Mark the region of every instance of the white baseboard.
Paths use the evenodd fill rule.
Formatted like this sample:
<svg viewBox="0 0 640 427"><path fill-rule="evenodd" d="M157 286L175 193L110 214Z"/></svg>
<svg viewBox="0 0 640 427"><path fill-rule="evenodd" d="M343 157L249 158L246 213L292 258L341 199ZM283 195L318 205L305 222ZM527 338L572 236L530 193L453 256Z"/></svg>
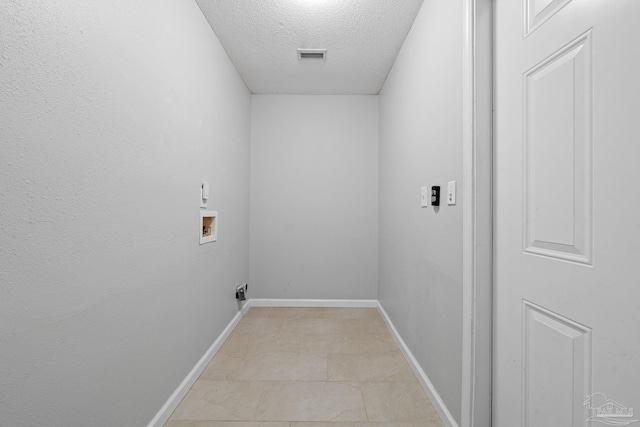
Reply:
<svg viewBox="0 0 640 427"><path fill-rule="evenodd" d="M347 308L378 308L378 300L365 300L355 299L351 300L311 299L254 299L256 298L248 300L248 305L252 307L294 307L305 308L324 307Z"/></svg>
<svg viewBox="0 0 640 427"><path fill-rule="evenodd" d="M417 378L430 401L446 427L459 427L457 423L441 398L430 380L415 358L410 350L396 329L383 307L378 302L377 307L380 313L395 339L404 356Z"/></svg>
<svg viewBox="0 0 640 427"><path fill-rule="evenodd" d="M173 412L176 408L221 347L249 308L249 304L245 304L242 309L238 312L227 326L193 368L169 398L152 420L149 422L148 427L161 427L166 423Z"/></svg>

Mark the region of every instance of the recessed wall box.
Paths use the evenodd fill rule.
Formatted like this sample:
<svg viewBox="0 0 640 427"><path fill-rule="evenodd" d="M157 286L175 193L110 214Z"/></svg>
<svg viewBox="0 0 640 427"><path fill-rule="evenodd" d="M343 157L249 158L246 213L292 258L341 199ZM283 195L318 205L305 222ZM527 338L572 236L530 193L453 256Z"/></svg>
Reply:
<svg viewBox="0 0 640 427"><path fill-rule="evenodd" d="M200 244L202 244L217 241L218 211L200 211Z"/></svg>

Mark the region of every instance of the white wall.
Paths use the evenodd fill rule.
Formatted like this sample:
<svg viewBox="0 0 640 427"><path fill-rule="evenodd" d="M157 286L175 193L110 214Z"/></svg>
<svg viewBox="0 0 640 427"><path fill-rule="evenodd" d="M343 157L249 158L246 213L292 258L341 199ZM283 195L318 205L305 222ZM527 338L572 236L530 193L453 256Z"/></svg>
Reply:
<svg viewBox="0 0 640 427"><path fill-rule="evenodd" d="M461 203L462 149L462 3L448 0L426 0L419 13L380 95L380 204L379 299L404 339L431 380L451 413L460 423L462 315L462 207ZM440 208L420 208L420 186L440 185L443 199ZM458 181L458 205L448 207L444 199L447 181Z"/></svg>
<svg viewBox="0 0 640 427"><path fill-rule="evenodd" d="M251 133L251 291L254 297L279 298L375 298L377 294L378 186L378 101L376 96L313 96L253 95Z"/></svg>
<svg viewBox="0 0 640 427"><path fill-rule="evenodd" d="M0 318L0 424L10 426L142 426L149 421L238 310L233 291L236 284L248 281L248 241L250 96L195 2L174 0L129 0L65 2L26 0L3 2L0 22ZM198 245L199 187L202 178L211 183L212 207L220 211L219 242L202 246Z"/></svg>

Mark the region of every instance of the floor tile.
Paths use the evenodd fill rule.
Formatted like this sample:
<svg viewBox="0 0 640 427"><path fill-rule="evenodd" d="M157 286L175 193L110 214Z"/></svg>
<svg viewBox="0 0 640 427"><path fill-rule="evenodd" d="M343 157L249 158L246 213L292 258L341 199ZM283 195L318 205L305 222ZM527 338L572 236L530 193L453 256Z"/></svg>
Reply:
<svg viewBox="0 0 640 427"><path fill-rule="evenodd" d="M272 317L289 318L324 318L326 317L325 313L326 309L324 308L293 308L274 307L272 310Z"/></svg>
<svg viewBox="0 0 640 427"><path fill-rule="evenodd" d="M234 329L233 334L273 334L281 332L281 330L285 319L277 318L243 318Z"/></svg>
<svg viewBox="0 0 640 427"><path fill-rule="evenodd" d="M415 382L394 382L372 383L362 383L361 387L364 398L369 421L438 421L439 419L437 414L421 388L417 381Z"/></svg>
<svg viewBox="0 0 640 427"><path fill-rule="evenodd" d="M307 354L290 353L253 354L248 357L234 378L240 380L263 381L316 381L314 380L326 381L328 378L327 357L323 356Z"/></svg>
<svg viewBox="0 0 640 427"><path fill-rule="evenodd" d="M416 381L415 376L406 362L403 355L398 351L393 352L374 354L370 353L362 354L328 354L328 375L329 381L397 381L412 382Z"/></svg>
<svg viewBox="0 0 640 427"><path fill-rule="evenodd" d="M256 413L256 419L263 420L322 421L367 421L367 416L361 391L357 384L318 382L283 382L277 384L261 397Z"/></svg>
<svg viewBox="0 0 640 427"><path fill-rule="evenodd" d="M340 353L347 354L352 354L367 353L374 354L392 352L397 352L398 348L391 336L386 334L352 334L348 335L328 334L307 334L302 336L300 348L300 353L317 354L324 355Z"/></svg>
<svg viewBox="0 0 640 427"><path fill-rule="evenodd" d="M308 308L286 307L251 307L243 318L325 318L325 308L314 308L316 307Z"/></svg>
<svg viewBox="0 0 640 427"><path fill-rule="evenodd" d="M414 422L292 422L290 427L442 427L441 421L416 421Z"/></svg>
<svg viewBox="0 0 640 427"><path fill-rule="evenodd" d="M290 427L290 422L257 422L239 421L241 422L233 421L205 421L183 420L174 420L169 422L163 427Z"/></svg>
<svg viewBox="0 0 640 427"><path fill-rule="evenodd" d="M381 316L376 308L325 308L325 318L344 319L372 319L376 320L378 319L382 320Z"/></svg>
<svg viewBox="0 0 640 427"><path fill-rule="evenodd" d="M326 381L328 377L327 359L326 355L306 354L296 353L261 353L231 354L221 353L217 354L199 378L209 380L265 381Z"/></svg>
<svg viewBox="0 0 640 427"><path fill-rule="evenodd" d="M286 318L282 327L282 332L290 333L311 334L340 334L344 333L344 321L340 319L312 318Z"/></svg>
<svg viewBox="0 0 640 427"><path fill-rule="evenodd" d="M238 378L238 374L242 369L246 362L243 355L218 353L209 364L200 376L200 379L209 380L233 380Z"/></svg>
<svg viewBox="0 0 640 427"><path fill-rule="evenodd" d="M342 333L349 334L389 334L388 328L381 317L377 318L369 319L341 319L343 324L343 329Z"/></svg>
<svg viewBox="0 0 640 427"><path fill-rule="evenodd" d="M255 353L263 354L268 353L294 353L299 351L303 336L302 334L288 333L260 334L255 334L251 333L245 334L235 334L234 332L224 344L219 353L229 355L234 354L245 355Z"/></svg>
<svg viewBox="0 0 640 427"><path fill-rule="evenodd" d="M255 415L259 400L268 384L263 382L217 381L203 380L199 379L194 385L173 413L171 419L176 420L226 420L230 421L241 420L256 420Z"/></svg>
<svg viewBox="0 0 640 427"><path fill-rule="evenodd" d="M272 314L272 308L270 307L251 307L244 315L242 319L261 318L274 317Z"/></svg>

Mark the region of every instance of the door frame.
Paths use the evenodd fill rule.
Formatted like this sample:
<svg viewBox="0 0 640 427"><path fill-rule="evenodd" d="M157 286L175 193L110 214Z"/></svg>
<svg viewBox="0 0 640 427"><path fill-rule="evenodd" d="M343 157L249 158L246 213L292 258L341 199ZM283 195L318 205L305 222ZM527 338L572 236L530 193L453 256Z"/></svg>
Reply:
<svg viewBox="0 0 640 427"><path fill-rule="evenodd" d="M493 226L492 203L492 172L493 162L492 141L493 47L493 13L492 0L464 0L463 65L463 269L463 311L461 427L487 427L491 425L492 331L493 252L492 245Z"/></svg>

